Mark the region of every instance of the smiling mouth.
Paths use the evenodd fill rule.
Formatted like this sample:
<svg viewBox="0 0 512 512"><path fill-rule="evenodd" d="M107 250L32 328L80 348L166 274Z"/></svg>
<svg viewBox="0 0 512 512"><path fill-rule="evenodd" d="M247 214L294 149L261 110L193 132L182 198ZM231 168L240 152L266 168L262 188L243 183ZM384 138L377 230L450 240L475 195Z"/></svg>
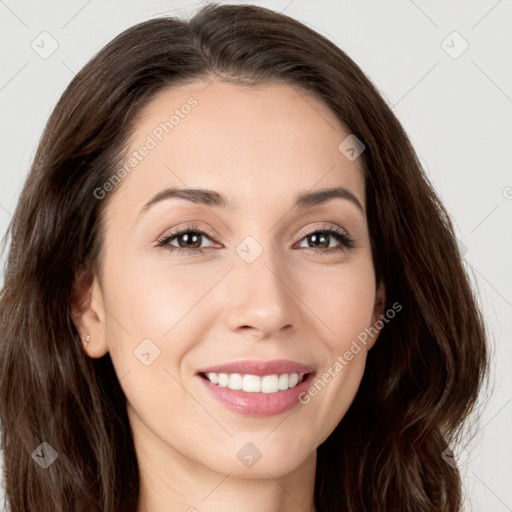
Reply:
<svg viewBox="0 0 512 512"><path fill-rule="evenodd" d="M312 373L285 373L260 376L251 374L206 372L202 372L198 375L216 386L230 389L234 391L243 391L249 393L261 393L272 394L294 388L309 377Z"/></svg>

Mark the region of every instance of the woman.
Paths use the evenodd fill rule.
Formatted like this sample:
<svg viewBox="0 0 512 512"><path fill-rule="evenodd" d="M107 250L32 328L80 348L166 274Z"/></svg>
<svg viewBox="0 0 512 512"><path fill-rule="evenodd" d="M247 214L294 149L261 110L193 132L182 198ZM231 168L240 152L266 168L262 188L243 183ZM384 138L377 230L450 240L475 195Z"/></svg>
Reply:
<svg viewBox="0 0 512 512"><path fill-rule="evenodd" d="M423 172L411 144L395 116L356 64L332 43L295 20L260 7L209 4L189 21L167 18L153 19L128 29L112 41L78 73L61 98L46 127L9 231L11 242L0 306L0 407L7 496L12 511L133 511L242 509L246 511L461 511L461 479L449 451L475 403L489 367L485 328L460 257L450 219Z"/></svg>

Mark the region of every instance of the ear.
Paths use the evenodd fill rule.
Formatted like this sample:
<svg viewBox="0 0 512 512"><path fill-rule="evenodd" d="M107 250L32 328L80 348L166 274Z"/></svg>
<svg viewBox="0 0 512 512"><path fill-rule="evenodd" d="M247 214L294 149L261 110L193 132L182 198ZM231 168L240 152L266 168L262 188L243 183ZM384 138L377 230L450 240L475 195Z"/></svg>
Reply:
<svg viewBox="0 0 512 512"><path fill-rule="evenodd" d="M71 295L71 316L76 327L81 336L82 344L86 353L92 358L99 358L103 356L107 353L105 315L103 304L103 295L101 287L97 278L89 269L82 268L76 272Z"/></svg>
<svg viewBox="0 0 512 512"><path fill-rule="evenodd" d="M372 326L375 326L379 319L382 323L381 316L384 313L386 301L386 292L384 282L380 281L377 289L372 320ZM370 338L367 343L367 349L369 350L373 347L379 336L380 331L379 329L379 333Z"/></svg>

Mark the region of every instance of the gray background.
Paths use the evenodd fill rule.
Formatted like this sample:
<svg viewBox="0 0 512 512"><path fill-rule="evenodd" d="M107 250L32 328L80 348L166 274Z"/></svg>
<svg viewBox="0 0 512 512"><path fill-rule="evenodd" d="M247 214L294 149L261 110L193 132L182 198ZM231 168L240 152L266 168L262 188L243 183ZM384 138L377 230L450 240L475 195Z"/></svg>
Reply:
<svg viewBox="0 0 512 512"><path fill-rule="evenodd" d="M460 457L466 490L466 510L499 512L512 511L511 465L512 445L508 431L512 425L512 349L512 272L510 268L512 249L512 180L510 148L512 141L512 2L491 0L457 2L417 0L359 1L256 0L252 3L277 10L296 18L333 40L357 62L379 89L405 127L428 174L454 220L464 257L471 272L492 337L494 391L470 444L453 447ZM0 112L0 233L4 233L13 211L45 122L64 89L77 71L105 44L121 31L135 23L163 14L189 17L202 3L179 1L102 1L94 0L30 1L0 0Z"/></svg>

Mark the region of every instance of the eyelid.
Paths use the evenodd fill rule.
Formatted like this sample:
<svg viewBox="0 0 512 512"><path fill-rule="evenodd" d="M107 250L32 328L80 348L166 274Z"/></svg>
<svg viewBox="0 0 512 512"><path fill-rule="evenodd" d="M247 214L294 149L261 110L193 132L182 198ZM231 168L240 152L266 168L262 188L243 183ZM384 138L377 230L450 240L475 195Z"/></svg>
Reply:
<svg viewBox="0 0 512 512"><path fill-rule="evenodd" d="M156 246L165 245L163 242L170 238L174 238L188 232L198 232L204 236L206 235L211 241L217 243L214 232L210 229L205 227L201 227L195 224L186 224L186 225L168 230L156 240Z"/></svg>
<svg viewBox="0 0 512 512"><path fill-rule="evenodd" d="M343 228L337 225L333 224L324 223L324 224L310 228L306 228L302 230L299 234L299 241L305 237L309 235L318 231L327 231L331 230L334 231L338 231L344 234L347 238L351 238L350 234Z"/></svg>
<svg viewBox="0 0 512 512"><path fill-rule="evenodd" d="M297 243L299 243L307 237L320 232L329 233L329 236L337 240L341 244L337 247L324 249L318 249L306 247L301 249L308 251L311 251L325 255L339 253L344 253L353 249L357 248L356 239L351 236L347 230L336 224L332 225L324 222L323 226L318 226L305 230L303 230Z"/></svg>

